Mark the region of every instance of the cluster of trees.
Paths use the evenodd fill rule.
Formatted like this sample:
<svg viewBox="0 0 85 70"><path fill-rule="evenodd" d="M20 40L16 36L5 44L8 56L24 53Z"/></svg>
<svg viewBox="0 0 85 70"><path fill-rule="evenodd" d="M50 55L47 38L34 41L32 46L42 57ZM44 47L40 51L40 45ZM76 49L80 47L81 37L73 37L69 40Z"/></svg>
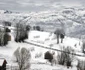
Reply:
<svg viewBox="0 0 85 70"><path fill-rule="evenodd" d="M28 38L28 33L30 30L30 26L27 26L24 24L17 23L15 27L15 41L18 42L24 42L24 40Z"/></svg>
<svg viewBox="0 0 85 70"><path fill-rule="evenodd" d="M14 53L15 59L16 57L16 61L18 64L18 69L21 70L30 70L30 62L31 56L30 51L25 48L20 48L22 49L18 48L17 49Z"/></svg>
<svg viewBox="0 0 85 70"><path fill-rule="evenodd" d="M8 34L6 31L7 30L3 28L1 29L0 30L0 46L3 46L8 44L9 35Z"/></svg>
<svg viewBox="0 0 85 70"><path fill-rule="evenodd" d="M54 33L56 35L57 39L57 44L59 44L59 37L61 39L61 43L63 43L63 40L65 36L65 31L62 29L56 29Z"/></svg>
<svg viewBox="0 0 85 70"><path fill-rule="evenodd" d="M40 26L33 26L33 29L38 31L42 31L41 30Z"/></svg>

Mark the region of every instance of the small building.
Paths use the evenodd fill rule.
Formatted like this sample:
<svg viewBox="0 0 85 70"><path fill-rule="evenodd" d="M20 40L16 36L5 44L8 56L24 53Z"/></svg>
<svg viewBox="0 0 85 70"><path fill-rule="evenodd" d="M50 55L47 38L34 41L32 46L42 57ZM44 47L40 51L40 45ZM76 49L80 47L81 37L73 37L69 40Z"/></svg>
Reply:
<svg viewBox="0 0 85 70"><path fill-rule="evenodd" d="M0 70L6 70L6 66L7 62L4 58L0 58Z"/></svg>
<svg viewBox="0 0 85 70"><path fill-rule="evenodd" d="M11 41L11 35L8 35L8 41Z"/></svg>

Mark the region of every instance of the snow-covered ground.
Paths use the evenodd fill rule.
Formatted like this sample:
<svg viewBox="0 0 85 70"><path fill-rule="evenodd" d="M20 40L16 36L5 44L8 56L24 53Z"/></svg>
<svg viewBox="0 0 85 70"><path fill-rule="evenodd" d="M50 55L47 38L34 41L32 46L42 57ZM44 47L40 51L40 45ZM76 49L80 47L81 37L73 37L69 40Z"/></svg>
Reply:
<svg viewBox="0 0 85 70"><path fill-rule="evenodd" d="M14 65L16 64L12 61L14 61L14 57L13 55L15 50L19 47L21 48L24 47L30 50L31 54L31 64L32 62L31 66L31 70L49 70L47 69L52 70L66 70L68 69L64 66L58 65L58 64L53 66L49 65L51 64L49 63L46 64L47 61L44 59L44 53L47 51L54 51L49 49L39 47L36 45L36 46L31 44L23 43L17 43L14 41L14 37L13 33L14 35L13 30L10 34L12 38L11 42L10 40L7 46L0 47L0 58L5 58L7 60L8 64L7 64L9 67L13 65ZM64 42L59 44L55 43L57 42L56 37L53 33L46 32L34 31L30 31L29 34L29 39L28 39L25 41L30 42L35 44L41 45L45 47L57 49L60 49L60 47L65 46L65 47L70 46L71 46L76 52L77 53L83 54L81 52L81 48L82 44L81 40L75 38L65 37ZM69 70L76 70L76 67L72 67L74 68L70 68ZM40 57L36 57L37 53L38 54L42 55ZM57 51L54 52L57 54ZM80 42L80 46L79 44ZM76 47L75 45L76 43Z"/></svg>
<svg viewBox="0 0 85 70"><path fill-rule="evenodd" d="M67 46L71 46L74 49L78 51L81 51L82 41L76 38L70 38L70 37L66 37L64 38L63 43L60 43L59 45L57 44L57 40L56 37L54 33L50 33L50 32L39 32L39 31L31 31L29 35L29 39L31 41L39 43L56 48L58 47L59 48L60 46L64 46L67 47ZM61 42L61 39L60 42ZM79 44L80 44L80 45ZM76 46L75 46L76 45ZM58 46L59 46L59 47Z"/></svg>

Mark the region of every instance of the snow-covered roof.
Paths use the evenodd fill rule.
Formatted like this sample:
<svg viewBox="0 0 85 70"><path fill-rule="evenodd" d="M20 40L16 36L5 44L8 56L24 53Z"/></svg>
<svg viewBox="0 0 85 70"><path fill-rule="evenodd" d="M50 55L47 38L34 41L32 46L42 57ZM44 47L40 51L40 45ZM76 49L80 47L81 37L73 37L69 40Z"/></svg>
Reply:
<svg viewBox="0 0 85 70"><path fill-rule="evenodd" d="M0 61L0 66L2 66L2 65L4 61L5 60L1 58Z"/></svg>

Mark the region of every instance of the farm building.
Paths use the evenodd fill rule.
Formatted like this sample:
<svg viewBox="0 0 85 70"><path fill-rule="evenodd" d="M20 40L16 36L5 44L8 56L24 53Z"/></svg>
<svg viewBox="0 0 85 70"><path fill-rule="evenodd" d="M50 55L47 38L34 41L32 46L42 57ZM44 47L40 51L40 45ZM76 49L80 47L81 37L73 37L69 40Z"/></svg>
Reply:
<svg viewBox="0 0 85 70"><path fill-rule="evenodd" d="M7 62L4 58L0 58L0 70L6 70L6 66Z"/></svg>

